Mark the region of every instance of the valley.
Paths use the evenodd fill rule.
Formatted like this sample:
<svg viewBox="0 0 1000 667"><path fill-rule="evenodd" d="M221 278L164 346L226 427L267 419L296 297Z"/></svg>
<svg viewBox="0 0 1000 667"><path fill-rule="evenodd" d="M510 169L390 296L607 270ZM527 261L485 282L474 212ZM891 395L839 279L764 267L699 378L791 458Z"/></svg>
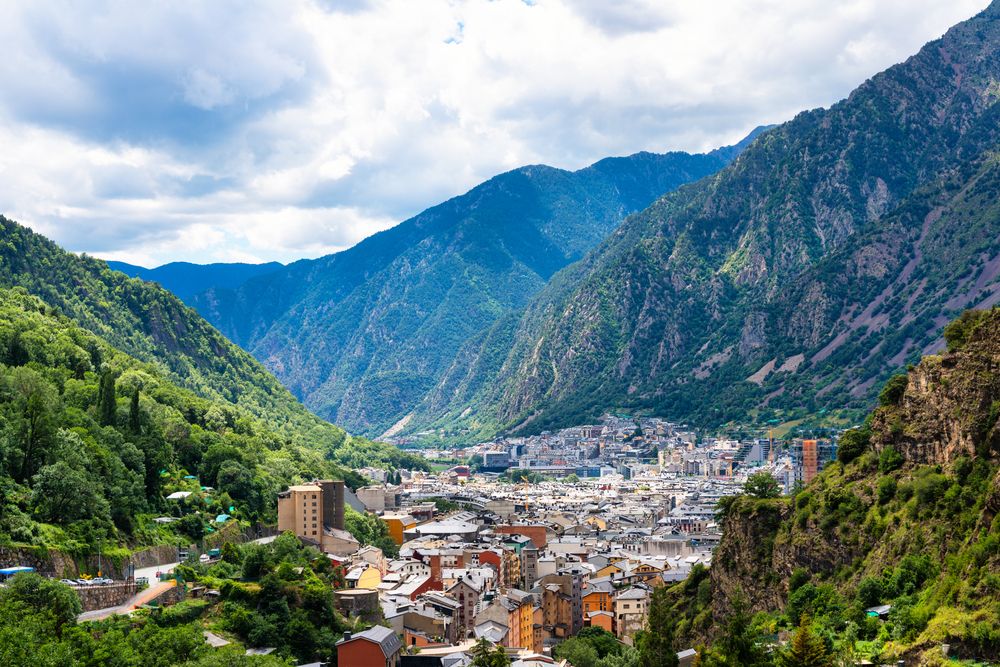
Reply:
<svg viewBox="0 0 1000 667"><path fill-rule="evenodd" d="M0 466L0 666L23 667L785 667L997 665L1000 654L1000 1L972 0L959 11L916 0L905 10L863 1L848 8L766 7L767 22L734 5L721 17L702 7L430 0L422 6L364 2L212 7L102 8L79 16L72 7L10 8L5 95L0 106Z"/></svg>

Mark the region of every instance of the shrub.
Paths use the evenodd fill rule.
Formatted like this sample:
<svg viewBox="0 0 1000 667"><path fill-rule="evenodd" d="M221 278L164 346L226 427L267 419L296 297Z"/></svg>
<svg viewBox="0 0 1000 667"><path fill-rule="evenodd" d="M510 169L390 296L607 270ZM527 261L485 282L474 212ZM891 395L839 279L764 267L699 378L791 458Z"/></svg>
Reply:
<svg viewBox="0 0 1000 667"><path fill-rule="evenodd" d="M883 406L894 406L899 404L903 396L908 385L908 376L904 374L899 374L890 378L884 386L879 396L879 404Z"/></svg>
<svg viewBox="0 0 1000 667"><path fill-rule="evenodd" d="M837 457L841 463L846 464L854 460L864 453L869 445L869 431L862 429L851 429L844 432L841 436L838 442Z"/></svg>
<svg viewBox="0 0 1000 667"><path fill-rule="evenodd" d="M897 489L897 484L895 479L891 477L882 477L879 482L877 493L879 505L884 505L891 501L895 496Z"/></svg>
<svg viewBox="0 0 1000 667"><path fill-rule="evenodd" d="M918 477L914 483L914 491L919 505L926 507L933 506L944 496L951 483L945 475L933 472L926 472Z"/></svg>
<svg viewBox="0 0 1000 667"><path fill-rule="evenodd" d="M977 327L985 320L988 315L988 311L967 310L945 327L943 333L949 352L956 352L964 347Z"/></svg>
<svg viewBox="0 0 1000 667"><path fill-rule="evenodd" d="M789 591L794 592L809 581L812 575L808 570L802 567L797 567L793 572L789 580Z"/></svg>
<svg viewBox="0 0 1000 667"><path fill-rule="evenodd" d="M904 462L902 455L892 446L887 446L881 453L879 459L879 470L882 474L886 474L896 470L902 466Z"/></svg>
<svg viewBox="0 0 1000 667"><path fill-rule="evenodd" d="M860 583L858 587L857 594L858 600L864 608L875 606L881 603L884 592L881 580L873 577L866 577Z"/></svg>
<svg viewBox="0 0 1000 667"><path fill-rule="evenodd" d="M779 497L781 494L781 488L774 476L767 472L758 472L749 476L744 486L744 492L749 495L758 498L766 499Z"/></svg>

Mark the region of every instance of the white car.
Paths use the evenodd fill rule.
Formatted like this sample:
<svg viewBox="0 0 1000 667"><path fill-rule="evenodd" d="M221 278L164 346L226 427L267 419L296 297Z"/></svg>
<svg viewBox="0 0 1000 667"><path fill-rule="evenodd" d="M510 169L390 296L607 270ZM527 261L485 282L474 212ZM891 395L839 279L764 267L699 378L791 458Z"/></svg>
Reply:
<svg viewBox="0 0 1000 667"><path fill-rule="evenodd" d="M79 582L75 580L69 579L62 579L61 578L60 583L71 586L78 586Z"/></svg>

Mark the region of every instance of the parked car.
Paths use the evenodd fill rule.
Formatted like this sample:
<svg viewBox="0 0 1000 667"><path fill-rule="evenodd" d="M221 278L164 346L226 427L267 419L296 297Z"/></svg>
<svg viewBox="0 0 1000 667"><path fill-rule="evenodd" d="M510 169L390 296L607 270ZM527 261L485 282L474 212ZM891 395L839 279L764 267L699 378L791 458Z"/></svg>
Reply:
<svg viewBox="0 0 1000 667"><path fill-rule="evenodd" d="M114 584L114 580L108 578L104 578L101 577L93 579L93 583L97 585L107 585Z"/></svg>
<svg viewBox="0 0 1000 667"><path fill-rule="evenodd" d="M89 586L93 584L93 580L86 579L82 578L76 580L78 585L85 586Z"/></svg>
<svg viewBox="0 0 1000 667"><path fill-rule="evenodd" d="M62 579L61 578L60 583L71 586L75 586L79 585L78 581L71 579Z"/></svg>

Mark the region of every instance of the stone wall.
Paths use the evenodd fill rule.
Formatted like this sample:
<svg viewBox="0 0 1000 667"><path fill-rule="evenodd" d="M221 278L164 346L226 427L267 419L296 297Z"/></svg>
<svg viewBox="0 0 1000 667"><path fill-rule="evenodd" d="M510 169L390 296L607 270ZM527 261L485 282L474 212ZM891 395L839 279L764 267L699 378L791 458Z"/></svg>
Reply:
<svg viewBox="0 0 1000 667"><path fill-rule="evenodd" d="M259 524L241 530L237 523L231 521L220 530L205 537L205 543L206 549L219 548L226 542L237 544L248 542L263 537L278 535L277 526L267 526Z"/></svg>
<svg viewBox="0 0 1000 667"><path fill-rule="evenodd" d="M58 551L41 548L19 547L0 547L0 567L23 566L33 567L40 574L62 578L75 578L79 576L79 571L76 563L71 557Z"/></svg>
<svg viewBox="0 0 1000 667"><path fill-rule="evenodd" d="M133 583L123 583L110 585L78 587L74 589L81 601L84 611L89 611L120 606L135 595L137 586Z"/></svg>
<svg viewBox="0 0 1000 667"><path fill-rule="evenodd" d="M179 547L175 545L161 545L159 546L147 548L133 553L131 557L132 563L136 569L156 566L165 563L176 562ZM195 545L187 545L186 549L193 549Z"/></svg>

